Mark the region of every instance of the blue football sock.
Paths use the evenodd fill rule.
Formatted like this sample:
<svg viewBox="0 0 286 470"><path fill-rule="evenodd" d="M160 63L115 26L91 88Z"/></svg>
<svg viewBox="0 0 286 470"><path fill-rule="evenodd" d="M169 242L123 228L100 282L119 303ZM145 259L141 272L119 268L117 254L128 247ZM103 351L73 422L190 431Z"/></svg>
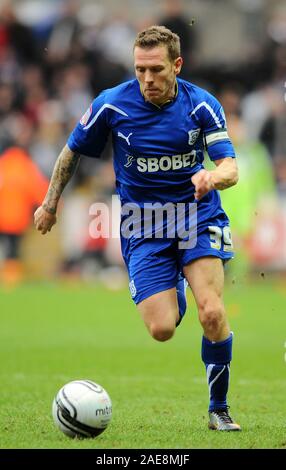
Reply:
<svg viewBox="0 0 286 470"><path fill-rule="evenodd" d="M187 282L185 278L180 275L176 286L178 304L179 308L179 312L180 318L177 323L176 325L177 327L180 323L182 319L185 314L187 306L186 297L186 292Z"/></svg>
<svg viewBox="0 0 286 470"><path fill-rule="evenodd" d="M210 341L205 337L203 335L202 344L202 359L205 364L206 368L210 399L209 410L210 412L218 409L226 409L227 405L227 395L229 383L230 362L232 357L232 338L233 334L232 331L230 335L225 341L215 342Z"/></svg>

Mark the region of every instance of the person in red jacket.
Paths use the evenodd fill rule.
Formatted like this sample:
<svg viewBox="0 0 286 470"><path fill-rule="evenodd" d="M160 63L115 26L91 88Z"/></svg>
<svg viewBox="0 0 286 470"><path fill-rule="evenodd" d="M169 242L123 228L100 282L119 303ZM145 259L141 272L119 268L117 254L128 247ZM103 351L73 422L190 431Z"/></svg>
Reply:
<svg viewBox="0 0 286 470"><path fill-rule="evenodd" d="M48 188L48 180L44 177L30 157L28 153L23 149L15 146L7 149L0 157L0 248L2 247L2 256L4 259L0 276L4 282L12 282L21 279L21 262L19 258L19 247L22 236L30 225L34 208L41 202Z"/></svg>

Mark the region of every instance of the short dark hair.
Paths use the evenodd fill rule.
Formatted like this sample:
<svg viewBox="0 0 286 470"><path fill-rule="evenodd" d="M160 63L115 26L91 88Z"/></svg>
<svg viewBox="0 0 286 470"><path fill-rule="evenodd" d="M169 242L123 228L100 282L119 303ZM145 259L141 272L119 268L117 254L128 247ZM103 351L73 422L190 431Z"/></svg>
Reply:
<svg viewBox="0 0 286 470"><path fill-rule="evenodd" d="M155 25L149 27L143 31L139 32L135 40L134 47L151 48L162 45L166 45L167 47L169 58L173 60L177 59L181 53L180 39L178 35L170 30L164 26Z"/></svg>

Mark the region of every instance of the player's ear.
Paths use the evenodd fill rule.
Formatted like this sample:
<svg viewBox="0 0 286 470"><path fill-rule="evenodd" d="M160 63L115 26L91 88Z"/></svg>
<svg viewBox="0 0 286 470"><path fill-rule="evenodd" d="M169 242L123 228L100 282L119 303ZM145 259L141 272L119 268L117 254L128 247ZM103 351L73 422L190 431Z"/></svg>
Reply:
<svg viewBox="0 0 286 470"><path fill-rule="evenodd" d="M175 60L174 65L175 73L177 76L180 72L183 64L183 59L182 57L179 57Z"/></svg>

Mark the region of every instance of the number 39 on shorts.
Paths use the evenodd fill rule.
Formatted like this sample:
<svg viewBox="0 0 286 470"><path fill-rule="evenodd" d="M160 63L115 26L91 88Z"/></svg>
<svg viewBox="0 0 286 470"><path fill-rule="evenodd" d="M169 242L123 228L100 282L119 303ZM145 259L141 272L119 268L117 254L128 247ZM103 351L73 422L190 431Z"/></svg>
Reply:
<svg viewBox="0 0 286 470"><path fill-rule="evenodd" d="M210 234L210 247L219 250L223 249L223 251L228 252L234 251L233 250L233 246L230 228L229 226L226 226L222 228L217 226L210 226L208 227Z"/></svg>

